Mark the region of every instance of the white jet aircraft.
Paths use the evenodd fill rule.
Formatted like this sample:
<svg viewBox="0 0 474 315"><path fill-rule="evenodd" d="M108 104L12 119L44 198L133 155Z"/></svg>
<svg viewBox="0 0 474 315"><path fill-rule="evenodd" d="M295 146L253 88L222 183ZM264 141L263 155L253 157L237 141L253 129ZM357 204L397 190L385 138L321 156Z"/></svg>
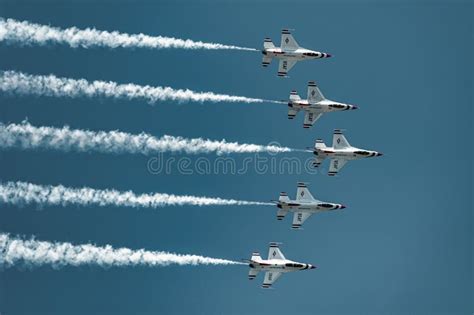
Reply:
<svg viewBox="0 0 474 315"><path fill-rule="evenodd" d="M284 273L309 269L315 269L316 267L310 264L300 263L286 259L282 252L280 251L278 243L270 243L268 258L267 260L263 260L258 252L252 253L251 260L244 260L249 263L250 270L248 276L250 281L251 280L255 279L257 275L260 271L266 271L262 288L270 288L275 281Z"/></svg>
<svg viewBox="0 0 474 315"><path fill-rule="evenodd" d="M293 119L301 109L305 112L303 127L305 128L309 128L325 113L337 111L353 110L358 109L358 106L341 103L326 99L314 81L309 81L308 83L307 100L302 100L295 90L292 91L289 98L288 107L288 119Z"/></svg>
<svg viewBox="0 0 474 315"><path fill-rule="evenodd" d="M281 47L276 47L270 38L264 38L264 44L262 66L267 67L271 62L273 57L280 59L279 63L278 76L285 77L290 70L298 61L312 59L330 58L331 54L319 52L300 47L288 29L283 29L281 33Z"/></svg>
<svg viewBox="0 0 474 315"><path fill-rule="evenodd" d="M289 211L294 213L292 227L292 229L300 229L303 223L313 214L323 211L342 209L346 208L344 205L340 204L321 201L315 199L309 191L306 184L300 182L297 186L296 200L290 200L286 192L281 192L276 206L280 209L277 212L277 219L282 220Z"/></svg>
<svg viewBox="0 0 474 315"><path fill-rule="evenodd" d="M316 156L313 166L318 167L323 162L325 158L330 158L330 168L328 174L330 176L336 175L348 161L377 156L382 156L383 154L379 152L361 149L351 146L340 129L335 129L333 137L333 147L327 147L321 139L317 139L315 145L313 152Z"/></svg>

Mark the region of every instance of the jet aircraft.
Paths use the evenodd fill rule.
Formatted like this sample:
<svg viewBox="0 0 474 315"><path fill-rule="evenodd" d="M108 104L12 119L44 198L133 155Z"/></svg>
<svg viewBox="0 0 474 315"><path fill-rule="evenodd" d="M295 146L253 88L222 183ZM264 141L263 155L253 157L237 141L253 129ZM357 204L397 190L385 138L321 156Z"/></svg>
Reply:
<svg viewBox="0 0 474 315"><path fill-rule="evenodd" d="M265 38L262 52L263 54L262 66L267 67L271 62L273 58L281 59L279 60L278 76L283 77L287 77L287 74L294 65L299 61L313 59L330 58L331 54L311 50L300 47L288 29L283 29L281 33L281 47L276 47L270 38Z"/></svg>
<svg viewBox="0 0 474 315"><path fill-rule="evenodd" d="M277 212L277 219L282 220L288 212L293 212L294 214L293 218L292 229L300 229L303 223L313 214L324 211L328 211L347 208L342 204L320 201L314 198L308 189L306 183L301 182L297 184L296 200L290 200L286 192L281 192L279 199L276 203L279 209Z"/></svg>
<svg viewBox="0 0 474 315"><path fill-rule="evenodd" d="M321 139L317 139L315 145L313 152L316 156L312 166L319 167L326 157L331 159L328 175L331 176L335 176L343 167L348 161L377 156L381 156L384 155L380 152L356 148L350 145L340 129L335 129L333 136L333 143L332 147L327 147Z"/></svg>
<svg viewBox="0 0 474 315"><path fill-rule="evenodd" d="M269 246L269 252L267 260L262 259L259 253L257 252L252 253L251 260L244 260L249 263L250 269L248 275L249 280L255 279L260 270L265 272L264 280L261 288L270 288L283 273L316 268L314 265L292 261L285 258L285 257L279 248L279 243L272 242Z"/></svg>
<svg viewBox="0 0 474 315"><path fill-rule="evenodd" d="M353 110L358 109L358 106L341 103L326 99L314 81L308 81L307 97L306 101L300 98L295 90L291 92L288 103L288 119L293 119L300 110L305 112L303 128L309 128L325 113L337 111Z"/></svg>

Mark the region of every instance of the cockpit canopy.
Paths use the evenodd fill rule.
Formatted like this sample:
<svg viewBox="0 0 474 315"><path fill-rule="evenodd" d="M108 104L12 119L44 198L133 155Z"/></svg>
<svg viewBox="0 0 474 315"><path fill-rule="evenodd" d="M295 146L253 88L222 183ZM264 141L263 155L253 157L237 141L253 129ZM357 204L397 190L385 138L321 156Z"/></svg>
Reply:
<svg viewBox="0 0 474 315"><path fill-rule="evenodd" d="M301 268L305 266L303 264L295 263L286 263L285 266L286 267Z"/></svg>
<svg viewBox="0 0 474 315"><path fill-rule="evenodd" d="M354 153L359 155L363 155L365 156L370 155L370 152L364 151L355 151Z"/></svg>
<svg viewBox="0 0 474 315"><path fill-rule="evenodd" d="M308 53L303 53L304 57L305 56L317 57L321 55L319 53L307 52Z"/></svg>
<svg viewBox="0 0 474 315"><path fill-rule="evenodd" d="M326 203L322 203L318 204L319 207L328 208L332 208L333 206L332 204Z"/></svg>
<svg viewBox="0 0 474 315"><path fill-rule="evenodd" d="M336 108L340 109L345 108L345 105L339 104L330 104L329 107Z"/></svg>

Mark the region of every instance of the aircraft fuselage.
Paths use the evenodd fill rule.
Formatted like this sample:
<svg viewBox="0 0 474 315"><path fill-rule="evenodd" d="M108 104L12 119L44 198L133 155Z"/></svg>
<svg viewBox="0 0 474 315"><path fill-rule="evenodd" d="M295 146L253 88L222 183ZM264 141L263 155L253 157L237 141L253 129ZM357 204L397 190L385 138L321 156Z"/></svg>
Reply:
<svg viewBox="0 0 474 315"><path fill-rule="evenodd" d="M326 113L330 112L350 110L357 109L357 106L337 102L326 99L316 103L311 103L307 100L302 100L289 101L288 106L296 110L301 110L319 112Z"/></svg>
<svg viewBox="0 0 474 315"><path fill-rule="evenodd" d="M315 213L321 211L327 211L331 210L342 209L346 207L341 204L332 203L320 201L316 202L300 200L291 200L287 202L279 202L277 205L278 208L293 212L308 212Z"/></svg>
<svg viewBox="0 0 474 315"><path fill-rule="evenodd" d="M346 160L353 160L371 157L377 156L381 156L382 154L376 151L365 150L352 147L341 149L335 149L332 147L326 147L326 148L314 150L314 154L318 156L330 158L340 158Z"/></svg>
<svg viewBox="0 0 474 315"><path fill-rule="evenodd" d="M250 268L260 271L269 271L282 272L282 273L302 270L311 269L315 269L316 267L310 264L300 263L289 260L276 259L262 260L251 260L249 264Z"/></svg>
<svg viewBox="0 0 474 315"><path fill-rule="evenodd" d="M299 61L303 60L318 59L331 57L331 55L326 53L319 52L302 48L301 47L295 50L283 50L277 47L278 48L269 48L262 51L263 54L269 57L283 59L281 58L288 59L293 59Z"/></svg>

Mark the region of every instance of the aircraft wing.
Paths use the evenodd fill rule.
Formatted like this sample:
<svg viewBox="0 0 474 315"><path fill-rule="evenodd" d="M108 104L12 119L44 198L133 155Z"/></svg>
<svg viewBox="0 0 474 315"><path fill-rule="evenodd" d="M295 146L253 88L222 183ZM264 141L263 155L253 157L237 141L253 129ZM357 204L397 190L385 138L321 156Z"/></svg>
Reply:
<svg viewBox="0 0 474 315"><path fill-rule="evenodd" d="M280 59L279 63L278 76L285 77L290 70L296 63L297 61L293 59Z"/></svg>
<svg viewBox="0 0 474 315"><path fill-rule="evenodd" d="M279 248L279 247L278 243L270 243L268 258L269 260L272 259L277 259L284 260L286 259Z"/></svg>
<svg viewBox="0 0 474 315"><path fill-rule="evenodd" d="M300 201L301 200L311 201L315 199L314 198L308 189L306 184L304 183L298 183L296 196L296 200Z"/></svg>
<svg viewBox="0 0 474 315"><path fill-rule="evenodd" d="M333 138L333 145L334 149L340 149L350 147L350 145L349 143L345 137L339 129L337 129L334 131Z"/></svg>
<svg viewBox="0 0 474 315"><path fill-rule="evenodd" d="M295 212L294 214L292 226L292 229L300 229L305 220L311 216L311 213L307 212Z"/></svg>
<svg viewBox="0 0 474 315"><path fill-rule="evenodd" d="M314 81L309 81L308 84L307 98L309 103L317 103L325 99L324 95L322 93Z"/></svg>
<svg viewBox="0 0 474 315"><path fill-rule="evenodd" d="M309 128L314 125L315 122L321 117L323 113L322 112L310 111L306 111L305 114L304 119L303 128Z"/></svg>
<svg viewBox="0 0 474 315"><path fill-rule="evenodd" d="M264 281L262 285L262 288L270 288L275 281L276 283L277 279L283 274L280 272L269 271L265 273Z"/></svg>
<svg viewBox="0 0 474 315"><path fill-rule="evenodd" d="M344 159L336 158L332 159L331 159L329 172L328 173L329 176L333 176L337 174L343 167L348 161Z"/></svg>
<svg viewBox="0 0 474 315"><path fill-rule="evenodd" d="M289 30L285 29L283 29L281 33L281 49L285 51L286 50L295 50L299 48L299 46L298 44L291 34L291 33Z"/></svg>

